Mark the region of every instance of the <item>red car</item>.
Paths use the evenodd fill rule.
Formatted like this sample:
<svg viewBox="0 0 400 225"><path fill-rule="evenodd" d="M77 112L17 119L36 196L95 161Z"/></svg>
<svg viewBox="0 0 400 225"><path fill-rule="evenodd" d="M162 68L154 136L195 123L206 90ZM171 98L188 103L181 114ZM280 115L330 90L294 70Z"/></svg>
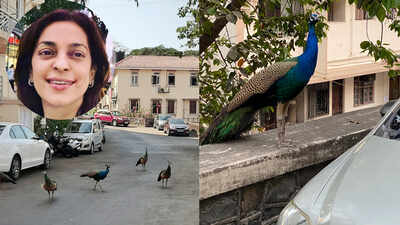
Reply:
<svg viewBox="0 0 400 225"><path fill-rule="evenodd" d="M116 111L100 110L94 114L94 118L97 119L101 120L104 123L110 124L113 126L122 125L126 127L129 125L130 121L128 117L123 116L120 112Z"/></svg>

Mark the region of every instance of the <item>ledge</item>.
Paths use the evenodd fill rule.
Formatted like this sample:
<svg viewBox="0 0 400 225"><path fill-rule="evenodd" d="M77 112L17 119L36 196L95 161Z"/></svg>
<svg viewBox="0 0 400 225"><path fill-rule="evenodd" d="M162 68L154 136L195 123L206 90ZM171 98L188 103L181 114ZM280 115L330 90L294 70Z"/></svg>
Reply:
<svg viewBox="0 0 400 225"><path fill-rule="evenodd" d="M375 107L367 109L346 113L335 116L293 125L286 128L286 138L290 139L295 146L278 149L276 146L277 138L277 130L271 130L257 135L247 136L240 139L225 143L201 146L199 156L199 170L200 200L208 198L252 184L299 169L333 159L341 154L364 137L376 124L381 118L379 112L380 107Z"/></svg>

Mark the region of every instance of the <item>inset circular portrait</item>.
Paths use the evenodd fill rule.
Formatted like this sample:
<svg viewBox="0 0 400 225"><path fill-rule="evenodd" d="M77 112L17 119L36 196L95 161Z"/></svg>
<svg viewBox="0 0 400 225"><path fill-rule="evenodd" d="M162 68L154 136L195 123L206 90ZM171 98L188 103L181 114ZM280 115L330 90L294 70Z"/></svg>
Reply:
<svg viewBox="0 0 400 225"><path fill-rule="evenodd" d="M6 71L12 88L21 102L28 108L40 116L57 120L71 119L87 112L98 104L105 93L110 84L110 66L107 48L107 42L108 31L105 25L91 10L80 4L64 0L62 1L46 1L39 6L33 8L21 18L17 24L23 31L21 37L14 33L10 36L9 40L18 41L17 50L7 52Z"/></svg>

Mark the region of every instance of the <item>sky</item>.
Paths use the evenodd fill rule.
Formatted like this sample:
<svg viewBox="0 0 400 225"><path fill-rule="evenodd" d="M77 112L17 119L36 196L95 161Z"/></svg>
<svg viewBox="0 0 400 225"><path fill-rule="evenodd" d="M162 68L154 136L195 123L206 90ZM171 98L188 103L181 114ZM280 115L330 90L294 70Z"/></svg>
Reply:
<svg viewBox="0 0 400 225"><path fill-rule="evenodd" d="M186 5L187 0L139 0L139 6L132 0L89 0L87 6L90 9L103 21L108 28L109 32L113 41L119 42L130 50L146 47L154 47L162 44L166 47L171 47L180 50L185 50L189 48L181 46L186 42L183 40L178 40L177 35L176 28L185 25L187 19L178 17L178 9L182 6Z"/></svg>

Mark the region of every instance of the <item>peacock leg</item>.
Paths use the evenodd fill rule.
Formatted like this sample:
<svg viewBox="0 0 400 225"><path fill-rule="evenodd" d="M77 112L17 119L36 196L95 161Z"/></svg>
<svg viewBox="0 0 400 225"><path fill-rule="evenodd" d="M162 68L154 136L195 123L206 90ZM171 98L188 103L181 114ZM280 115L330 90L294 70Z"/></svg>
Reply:
<svg viewBox="0 0 400 225"><path fill-rule="evenodd" d="M94 190L96 190L96 187L98 182L97 180L93 189Z"/></svg>
<svg viewBox="0 0 400 225"><path fill-rule="evenodd" d="M101 192L104 192L101 185L100 186L100 182L99 185Z"/></svg>
<svg viewBox="0 0 400 225"><path fill-rule="evenodd" d="M49 201L51 196L50 195L50 191L48 191L49 199Z"/></svg>
<svg viewBox="0 0 400 225"><path fill-rule="evenodd" d="M168 177L166 180L166 186L165 187L167 188Z"/></svg>
<svg viewBox="0 0 400 225"><path fill-rule="evenodd" d="M293 145L289 144L292 142L289 140L285 141L285 135L286 119L288 116L289 102L283 103L285 104L278 103L277 114L278 123L280 123L280 130L278 134L278 140L279 140L278 145L279 149L283 144L287 147L293 147Z"/></svg>

